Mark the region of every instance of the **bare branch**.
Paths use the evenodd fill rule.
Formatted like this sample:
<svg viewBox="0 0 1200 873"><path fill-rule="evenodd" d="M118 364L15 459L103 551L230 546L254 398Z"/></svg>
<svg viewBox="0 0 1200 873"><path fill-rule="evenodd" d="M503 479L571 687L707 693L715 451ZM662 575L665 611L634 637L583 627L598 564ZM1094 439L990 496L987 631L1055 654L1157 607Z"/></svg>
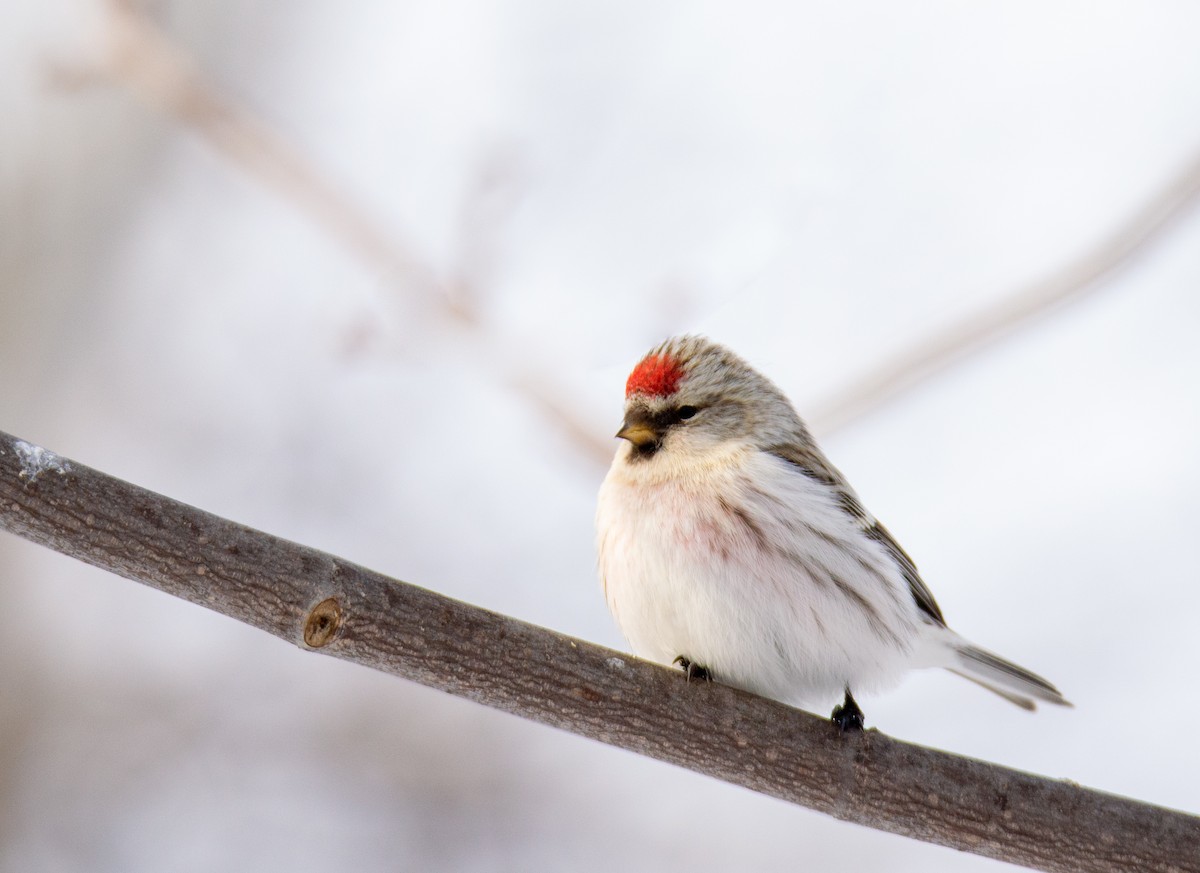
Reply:
<svg viewBox="0 0 1200 873"><path fill-rule="evenodd" d="M324 553L236 524L118 480L0 433L0 528L252 625L296 645L366 665L530 719L665 761L859 824L1047 871L1149 871L1200 872L1200 818L892 739L875 731L841 737L826 721L781 704L716 684L686 683L680 673L405 584Z"/></svg>
<svg viewBox="0 0 1200 873"><path fill-rule="evenodd" d="M1070 300L1076 300L1103 288L1104 282L1162 235L1200 201L1200 155L1124 223L1083 256L1048 277L1014 293L944 329L923 338L875 368L872 372L839 392L827 404L817 406L810 418L817 432L827 433L849 424L903 391L910 389L962 359L976 353L1034 319L1048 314Z"/></svg>

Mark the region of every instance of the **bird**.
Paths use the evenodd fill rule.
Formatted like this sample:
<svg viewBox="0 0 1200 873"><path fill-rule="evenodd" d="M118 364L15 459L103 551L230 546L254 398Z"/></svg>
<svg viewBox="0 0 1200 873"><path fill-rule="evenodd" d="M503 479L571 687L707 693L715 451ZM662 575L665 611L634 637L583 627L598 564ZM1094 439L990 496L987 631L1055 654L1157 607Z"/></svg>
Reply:
<svg viewBox="0 0 1200 873"><path fill-rule="evenodd" d="M596 540L600 580L608 607L637 656L682 669L687 679L715 681L805 708L841 698L830 719L842 733L864 729L864 713L853 695L893 688L911 668L943 667L1030 711L1039 702L1071 706L1052 683L953 632L911 558L863 504L840 471L831 464L784 393L735 353L701 335L668 338L641 358L627 378L618 449L598 494Z"/></svg>

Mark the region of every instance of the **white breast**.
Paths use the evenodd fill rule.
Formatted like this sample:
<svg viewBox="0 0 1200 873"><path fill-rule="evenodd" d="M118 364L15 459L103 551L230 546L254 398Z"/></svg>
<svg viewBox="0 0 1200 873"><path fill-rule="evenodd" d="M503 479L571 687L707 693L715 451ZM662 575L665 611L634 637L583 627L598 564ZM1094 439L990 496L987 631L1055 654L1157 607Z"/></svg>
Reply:
<svg viewBox="0 0 1200 873"><path fill-rule="evenodd" d="M601 488L597 516L600 575L608 605L637 654L667 664L680 655L712 671L717 680L795 703L818 703L840 695L845 685L860 691L894 684L909 663L920 626L918 610L898 569L879 544L865 536L828 488L778 457L746 447L733 447L693 464L659 457L628 464L621 450Z"/></svg>

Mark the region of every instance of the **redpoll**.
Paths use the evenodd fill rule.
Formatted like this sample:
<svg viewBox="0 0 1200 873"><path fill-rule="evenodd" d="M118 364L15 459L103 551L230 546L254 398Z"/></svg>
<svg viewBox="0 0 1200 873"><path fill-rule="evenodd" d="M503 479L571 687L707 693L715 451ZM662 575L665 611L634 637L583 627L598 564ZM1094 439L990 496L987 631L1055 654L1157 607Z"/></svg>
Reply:
<svg viewBox="0 0 1200 873"><path fill-rule="evenodd" d="M850 691L886 689L913 667L944 667L1031 711L1035 700L1070 705L1050 682L975 645L948 628L940 610L907 554L864 507L838 470L829 463L782 392L735 354L703 338L688 336L667 340L643 358L628 377L621 445L600 491L597 515L599 567L607 604L637 654L665 664L681 664L689 678L708 678L801 706L845 695L832 717L842 730L862 728L862 714Z"/></svg>

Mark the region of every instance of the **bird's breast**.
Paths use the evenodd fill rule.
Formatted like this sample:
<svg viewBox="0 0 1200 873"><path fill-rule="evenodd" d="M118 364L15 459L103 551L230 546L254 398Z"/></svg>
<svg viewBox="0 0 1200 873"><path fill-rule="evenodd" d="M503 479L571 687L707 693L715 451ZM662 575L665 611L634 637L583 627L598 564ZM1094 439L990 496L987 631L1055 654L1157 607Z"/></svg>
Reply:
<svg viewBox="0 0 1200 873"><path fill-rule="evenodd" d="M867 673L888 672L880 666L907 650L916 627L916 610L894 563L860 530L825 486L761 452L762 456L690 472L688 476L643 478L618 469L602 485L597 517L600 572L609 606L636 652L667 664L678 654L715 669L743 687L780 697L791 684L835 687L868 666Z"/></svg>

